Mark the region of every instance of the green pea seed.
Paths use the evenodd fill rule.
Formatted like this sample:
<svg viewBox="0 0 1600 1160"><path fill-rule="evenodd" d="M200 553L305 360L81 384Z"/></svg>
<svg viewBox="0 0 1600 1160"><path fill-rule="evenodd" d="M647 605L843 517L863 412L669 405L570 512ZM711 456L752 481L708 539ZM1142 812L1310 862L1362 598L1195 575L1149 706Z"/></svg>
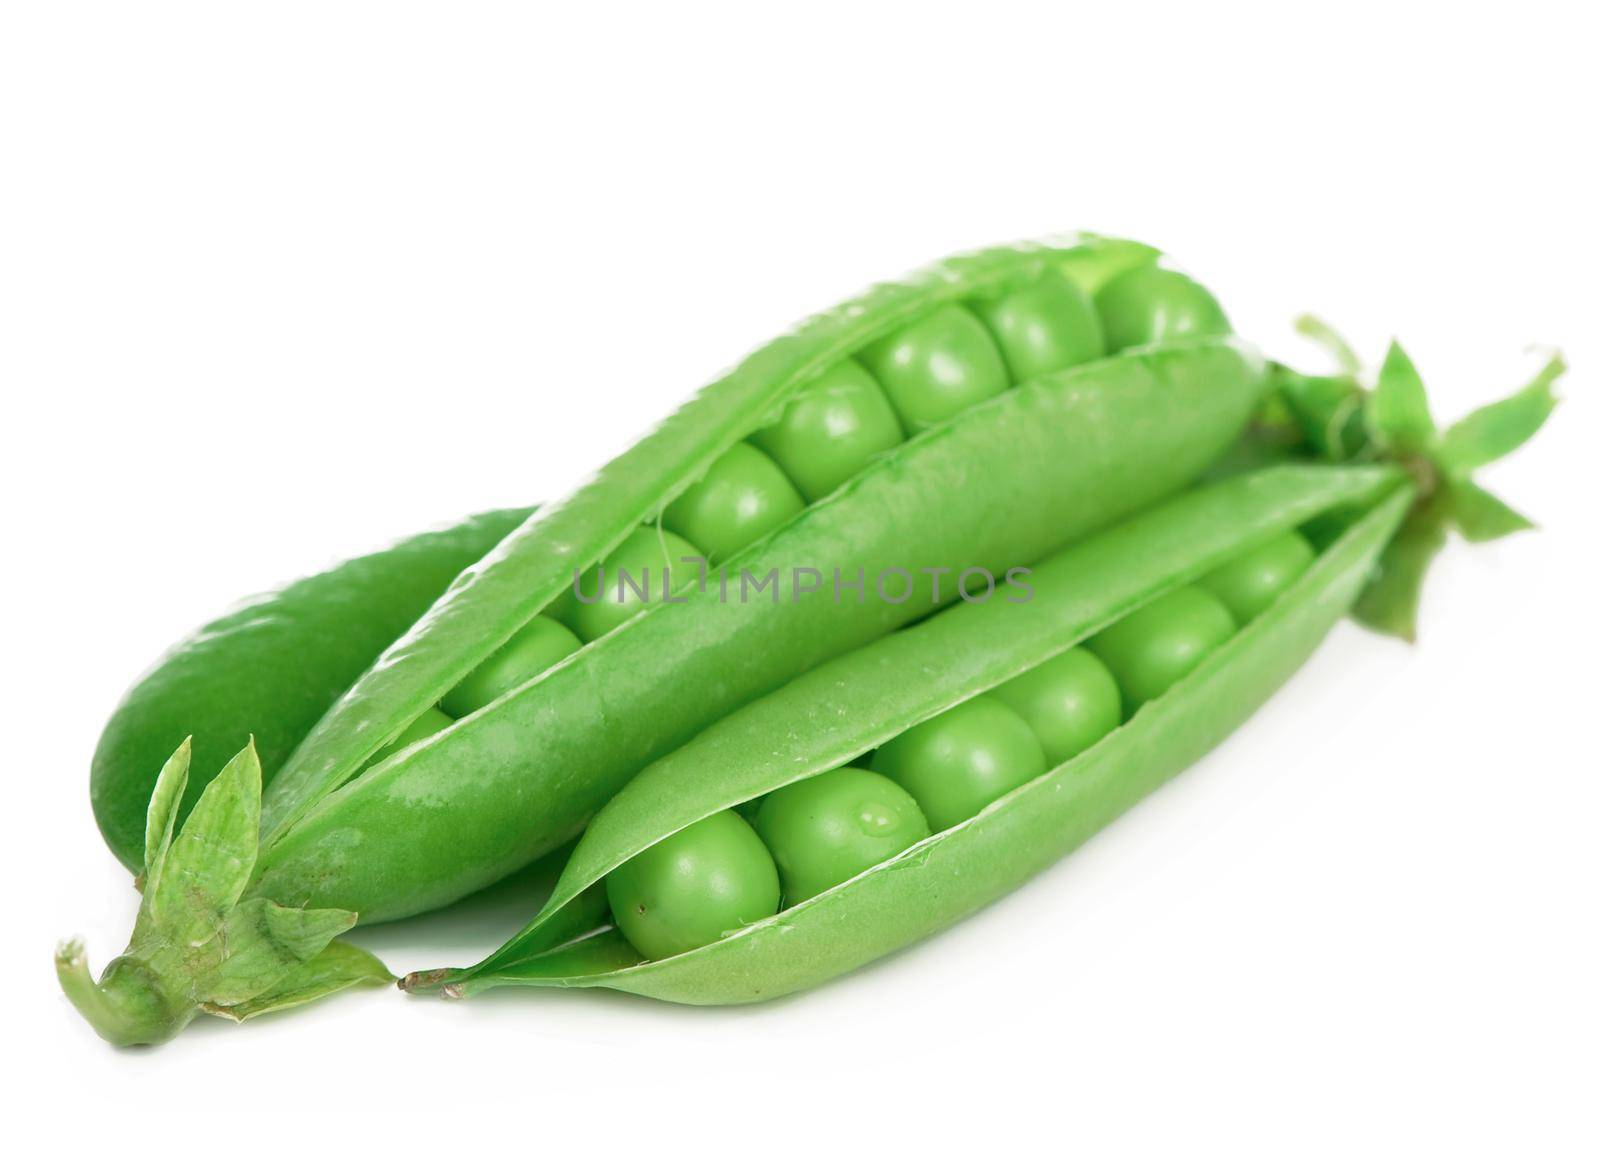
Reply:
<svg viewBox="0 0 1600 1160"><path fill-rule="evenodd" d="M1307 540L1295 531L1267 542L1222 566L1199 580L1198 584L1218 598L1240 624L1248 623L1268 607L1310 567L1315 558L1315 552Z"/></svg>
<svg viewBox="0 0 1600 1160"><path fill-rule="evenodd" d="M741 441L722 455L702 478L668 506L663 519L663 525L701 547L705 556L714 561L723 561L798 514L806 505L790 480L773 460L750 444Z"/></svg>
<svg viewBox="0 0 1600 1160"><path fill-rule="evenodd" d="M1095 296L1095 305L1101 317L1108 352L1113 353L1126 348L1179 339L1230 334L1232 328L1220 305L1209 291L1180 272L1155 266L1142 266L1127 271L1110 280Z"/></svg>
<svg viewBox="0 0 1600 1160"><path fill-rule="evenodd" d="M1053 767L1084 751L1121 724L1121 695L1113 676L1102 661L1082 648L1073 648L993 690L991 694L1019 714L1040 741L1048 764Z"/></svg>
<svg viewBox="0 0 1600 1160"><path fill-rule="evenodd" d="M981 695L956 706L886 742L873 756L873 769L897 781L917 801L934 832L942 831L978 813L989 803L1044 772L1048 766L1040 743L1019 714L993 697Z"/></svg>
<svg viewBox="0 0 1600 1160"><path fill-rule="evenodd" d="M581 647L582 643L569 628L546 616L539 616L532 620L495 653L476 668L441 700L440 707L452 717L463 717L483 707L511 689L533 678Z"/></svg>
<svg viewBox="0 0 1600 1160"><path fill-rule="evenodd" d="M1010 383L1000 351L982 323L969 309L951 304L931 313L928 317L868 347L859 356L883 388L908 430L914 433L938 423L1006 390Z"/></svg>
<svg viewBox="0 0 1600 1160"><path fill-rule="evenodd" d="M649 959L662 959L714 942L730 931L777 913L780 899L779 878L773 859L751 826L735 812L728 810L709 816L651 846L610 873L604 885L616 925L636 950Z"/></svg>
<svg viewBox="0 0 1600 1160"><path fill-rule="evenodd" d="M1105 353L1105 340L1100 318L1088 293L1060 272L1050 271L1028 286L997 300L975 302L973 307L995 337L1013 381L1021 382L1099 358Z"/></svg>
<svg viewBox="0 0 1600 1160"><path fill-rule="evenodd" d="M430 707L408 726L393 740L378 750L368 761L368 765L374 765L412 744L444 729L453 723L453 719L437 707Z"/></svg>
<svg viewBox="0 0 1600 1160"><path fill-rule="evenodd" d="M786 406L779 421L756 432L750 439L776 462L808 502L815 502L861 471L877 457L905 440L899 420L882 388L858 362L846 358L800 391Z"/></svg>
<svg viewBox="0 0 1600 1160"><path fill-rule="evenodd" d="M591 568L576 584L581 601L568 589L548 612L565 624L583 641L592 641L625 623L650 603L659 602L667 593L668 576L674 593L701 579L704 554L678 535L652 526L637 529L597 568Z"/></svg>
<svg viewBox="0 0 1600 1160"><path fill-rule="evenodd" d="M1196 587L1182 587L1138 609L1088 641L1088 647L1105 663L1122 690L1126 711L1130 715L1143 704L1162 695L1234 634L1236 625L1227 608L1213 594Z"/></svg>
<svg viewBox="0 0 1600 1160"><path fill-rule="evenodd" d="M778 867L785 905L792 906L845 881L900 852L929 835L929 825L915 800L899 785L878 773L852 767L832 770L779 789L767 795L754 823Z"/></svg>

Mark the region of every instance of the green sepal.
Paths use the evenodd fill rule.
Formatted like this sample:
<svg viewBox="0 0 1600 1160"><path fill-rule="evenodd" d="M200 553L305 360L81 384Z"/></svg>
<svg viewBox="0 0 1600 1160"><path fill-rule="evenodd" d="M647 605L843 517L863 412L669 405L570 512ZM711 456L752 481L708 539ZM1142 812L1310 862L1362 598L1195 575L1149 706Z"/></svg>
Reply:
<svg viewBox="0 0 1600 1160"><path fill-rule="evenodd" d="M1274 366L1274 382L1280 398L1305 439L1321 458L1336 464L1357 459L1367 450L1368 442L1364 413L1365 394L1357 380L1348 376L1308 376L1280 366Z"/></svg>
<svg viewBox="0 0 1600 1160"><path fill-rule="evenodd" d="M1448 475L1459 478L1514 451L1535 434L1552 413L1558 401L1553 387L1568 368L1561 354L1551 357L1527 386L1508 397L1474 411L1448 429L1440 441L1437 458L1439 468Z"/></svg>
<svg viewBox="0 0 1600 1160"><path fill-rule="evenodd" d="M315 958L332 940L356 924L356 913L337 909L307 910L283 907L267 899L251 898L230 911L220 937L224 943L225 954L205 987L206 1003L224 1006L246 1003L272 990L289 974Z"/></svg>
<svg viewBox="0 0 1600 1160"><path fill-rule="evenodd" d="M1365 420L1368 435L1381 450L1402 456L1428 454L1436 441L1437 433L1422 380L1413 363L1398 342L1391 341L1373 389L1366 399Z"/></svg>
<svg viewBox="0 0 1600 1160"><path fill-rule="evenodd" d="M1479 543L1491 541L1522 531L1535 529L1536 524L1486 490L1468 480L1453 480L1446 484L1446 492L1451 518L1463 537L1470 542Z"/></svg>
<svg viewBox="0 0 1600 1160"><path fill-rule="evenodd" d="M248 884L258 854L261 792L261 768L252 740L228 763L202 795L168 851L158 881L146 888L144 917L167 938L181 945L198 947L215 937Z"/></svg>
<svg viewBox="0 0 1600 1160"><path fill-rule="evenodd" d="M176 808L188 774L189 742L185 741L167 762L157 782L147 816L147 881L128 951L111 962L97 983L90 975L80 943L68 942L57 951L56 970L66 995L102 1037L119 1046L160 1043L178 1032L200 1011L225 1011L235 1019L302 1002L387 973L367 952L328 951L335 937L354 925L358 915L347 910L289 908L257 896L242 901L259 854L262 771L253 744L247 744L206 788L181 830L173 837Z"/></svg>
<svg viewBox="0 0 1600 1160"><path fill-rule="evenodd" d="M343 941L333 941L312 958L298 965L269 989L247 1001L228 1005L205 1003L200 1006L206 1013L239 1022L262 1015L299 1006L353 987L383 985L393 981L394 977L377 957L364 949Z"/></svg>
<svg viewBox="0 0 1600 1160"><path fill-rule="evenodd" d="M1428 569L1446 541L1448 514L1443 503L1425 502L1411 512L1402 526L1380 554L1372 579L1354 606L1353 615L1361 623L1377 631L1412 642L1416 640L1417 620L1422 586Z"/></svg>
<svg viewBox="0 0 1600 1160"><path fill-rule="evenodd" d="M146 817L144 862L140 877L140 888L144 889L159 881L161 868L171 844L178 811L188 780L192 749L192 738L186 738L164 764L153 791Z"/></svg>
<svg viewBox="0 0 1600 1160"><path fill-rule="evenodd" d="M1361 373L1362 363L1351 344L1341 334L1325 321L1313 315L1305 314L1296 318L1294 325L1298 333L1320 346L1332 356L1341 375L1353 377Z"/></svg>
<svg viewBox="0 0 1600 1160"><path fill-rule="evenodd" d="M1297 320L1297 329L1331 351L1343 374L1313 377L1274 364L1274 384L1298 426L1304 443L1321 458L1335 462L1384 460L1403 466L1416 484L1417 506L1380 560L1370 587L1354 608L1354 618L1375 630L1414 641L1422 583L1429 567L1455 527L1468 542L1485 542L1535 527L1532 521L1472 481L1469 473L1519 448L1544 424L1556 405L1555 385L1567 367L1560 354L1552 355L1527 385L1504 400L1478 409L1440 434L1436 428L1420 374L1400 344L1392 341L1371 391L1362 388L1352 348L1329 326L1309 316ZM1330 521L1331 531L1339 531L1338 520Z"/></svg>

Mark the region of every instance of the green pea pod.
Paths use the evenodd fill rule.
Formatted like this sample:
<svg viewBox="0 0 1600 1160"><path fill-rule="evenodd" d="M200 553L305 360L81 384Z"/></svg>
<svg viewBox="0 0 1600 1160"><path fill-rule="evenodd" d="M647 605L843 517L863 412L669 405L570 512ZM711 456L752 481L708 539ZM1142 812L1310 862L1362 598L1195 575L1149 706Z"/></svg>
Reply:
<svg viewBox="0 0 1600 1160"><path fill-rule="evenodd" d="M735 440L772 414L807 377L940 304L992 296L1089 259L1130 261L1121 246L1093 242L1077 249L1008 248L962 259L822 316L761 351L705 391L568 500L548 506L474 568L334 706L273 783L267 798L257 892L277 901L352 909L371 922L435 908L493 882L565 841L637 770L735 708L828 658L890 631L926 611L929 601L800 594L794 577L806 569L832 568L846 578L984 568L999 575L1186 485L1236 439L1265 388L1264 366L1252 351L1230 338L1198 338L1133 350L1023 383L899 444L841 487L726 562L724 575L776 576L769 597L725 599L711 582L644 612L486 707L364 771L359 765L572 584L574 570L586 568L673 497Z"/></svg>
<svg viewBox="0 0 1600 1160"><path fill-rule="evenodd" d="M91 765L91 799L96 820L108 845L121 862L137 873L144 865L146 814L159 769L184 739L193 734L192 771L177 818L181 823L217 770L253 736L267 783L320 718L374 660L444 592L451 580L527 519L532 508L484 512L446 529L424 533L246 601L176 644L128 691L102 731Z"/></svg>
<svg viewBox="0 0 1600 1160"><path fill-rule="evenodd" d="M595 816L545 908L523 933L474 968L412 975L406 985L460 997L500 985L607 987L685 1003L740 1003L772 998L817 984L938 931L1014 888L1097 831L1151 790L1200 757L1248 717L1311 653L1330 627L1348 610L1413 499L1413 489L1395 468L1278 467L1200 489L1059 553L1030 575L1031 600L959 606L825 664L725 719L644 771ZM603 877L654 843L721 810L849 761L920 722L1026 671L1150 600L1195 579L1236 554L1336 507L1359 503L1370 510L1267 610L1185 678L1098 745L1014 790L978 814L829 890L696 950L646 963L591 907Z"/></svg>
<svg viewBox="0 0 1600 1160"><path fill-rule="evenodd" d="M1127 354L1024 385L914 439L735 562L754 575L781 578L771 601L722 600L714 586L688 593L683 603L657 605L530 683L330 792L265 851L258 887L270 899L356 909L367 920L396 917L445 904L520 867L572 835L638 769L745 702L835 654L880 636L918 614L917 601L794 599L787 578L819 563L874 577L899 568L915 575L980 565L998 576L1179 488L1236 439L1259 394L1261 366L1248 351L1226 339Z"/></svg>
<svg viewBox="0 0 1600 1160"><path fill-rule="evenodd" d="M710 384L568 498L548 506L504 542L479 565L464 572L444 599L353 686L299 748L271 788L264 807L269 844L358 771L369 758L573 584L574 573L602 559L642 523L651 521L734 445L773 418L789 396L819 372L946 304L982 300L1028 284L1055 268L1091 288L1123 268L1152 261L1155 251L1139 243L1089 238L1058 244L1004 246L946 260L900 282L880 284L863 296L806 321L793 332L757 350L729 374ZM1239 395L1255 400L1263 388L1255 366L1228 369L1211 362L1205 370L1217 377L1215 408L1229 431L1221 446L1210 446L1203 430L1193 436L1208 462L1232 440L1232 404ZM1113 424L1099 424L1098 437L1115 440L1123 462L1143 466L1131 415L1120 415ZM1172 408L1175 429L1183 427L1202 400L1185 398ZM1185 480L1168 476L1166 491ZM1004 446L989 446L989 455L1003 454Z"/></svg>

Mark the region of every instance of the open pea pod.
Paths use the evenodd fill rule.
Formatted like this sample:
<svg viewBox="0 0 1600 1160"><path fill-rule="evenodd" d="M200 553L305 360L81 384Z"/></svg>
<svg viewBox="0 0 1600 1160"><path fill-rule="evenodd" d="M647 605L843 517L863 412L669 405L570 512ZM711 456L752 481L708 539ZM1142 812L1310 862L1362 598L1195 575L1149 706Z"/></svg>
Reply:
<svg viewBox="0 0 1600 1160"><path fill-rule="evenodd" d="M1201 488L1060 552L1032 570L1029 599L1005 589L990 603L961 605L826 663L725 718L641 773L592 820L544 910L521 934L481 963L466 970L423 972L405 981L411 990L441 989L456 998L501 985L605 987L686 1003L737 1003L766 999L815 985L947 926L1027 880L1218 743L1253 712L1306 658L1356 598L1415 495L1402 471L1378 467L1278 467ZM1254 547L1331 510L1365 510L1285 593L1182 680L1089 750L1018 787L970 818L833 887L698 949L646 962L606 920L598 883L655 843L721 811L851 761L895 736L1054 657L1097 631Z"/></svg>
<svg viewBox="0 0 1600 1160"><path fill-rule="evenodd" d="M575 570L586 569L617 547L639 524L659 518L664 507L706 472L718 458L765 423L806 380L878 339L949 304L995 297L1055 269L1090 289L1120 269L1152 261L1156 251L1139 243L1085 237L1056 244L1019 244L957 256L898 282L879 284L865 295L819 315L756 351L730 373L706 387L567 498L547 506L476 566L463 572L451 591L350 690L301 747L273 786L265 805L268 830L280 833L328 792L350 778L382 745L442 696L572 584Z"/></svg>
<svg viewBox="0 0 1600 1160"><path fill-rule="evenodd" d="M1023 382L926 429L882 454L832 492L724 562L721 577L773 578L762 594L729 596L713 581L657 604L478 710L363 771L359 763L573 585L573 577L670 500L813 375L948 301L988 301L1103 253L1099 243L1068 250L1022 248L985 252L820 317L719 380L569 500L547 506L474 568L336 704L270 787L264 818L266 841L255 890L267 898L356 910L369 922L441 906L508 874L566 840L637 770L738 706L832 656L875 638L929 611L927 577L977 568L999 576L1186 485L1235 441L1265 388L1264 366L1250 349L1229 337L1184 338L1140 347ZM799 587L807 570L850 580L900 573L914 577L919 596L901 600Z"/></svg>

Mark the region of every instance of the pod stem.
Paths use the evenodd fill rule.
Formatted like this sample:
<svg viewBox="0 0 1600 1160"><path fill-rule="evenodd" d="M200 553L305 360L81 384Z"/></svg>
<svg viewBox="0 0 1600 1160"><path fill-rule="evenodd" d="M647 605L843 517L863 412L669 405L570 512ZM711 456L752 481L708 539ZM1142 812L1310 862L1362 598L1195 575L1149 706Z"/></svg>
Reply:
<svg viewBox="0 0 1600 1160"><path fill-rule="evenodd" d="M74 939L59 946L55 961L59 983L70 1001L102 1038L117 1046L157 1044L173 1037L201 1012L239 1020L301 1003L360 983L387 982L391 977L375 956L335 939L357 921L353 911L284 907L261 897L247 897L259 851L261 770L252 740L207 787L180 832L175 819L188 774L191 744L186 740L164 766L153 792L147 819L143 895L128 950L109 964L97 983L90 973L82 944Z"/></svg>
<svg viewBox="0 0 1600 1160"><path fill-rule="evenodd" d="M98 983L92 978L81 941L69 940L58 948L55 961L58 979L67 997L101 1037L117 1047L161 1043L179 1033L192 1019L199 1008L171 997L147 965L128 955L113 960Z"/></svg>
<svg viewBox="0 0 1600 1160"><path fill-rule="evenodd" d="M1543 425L1558 401L1553 388L1568 366L1560 353L1552 353L1526 386L1441 430L1436 426L1421 376L1400 343L1392 341L1378 370L1364 373L1350 345L1327 324L1307 316L1297 321L1297 330L1329 350L1340 370L1333 376L1312 376L1275 364L1275 430L1295 437L1317 458L1334 462L1391 462L1403 468L1416 484L1417 500L1413 510L1378 562L1372 581L1352 610L1356 619L1379 632L1414 641L1422 586L1429 567L1454 530L1470 542L1484 542L1534 527L1533 522L1474 482L1472 472L1516 450Z"/></svg>

